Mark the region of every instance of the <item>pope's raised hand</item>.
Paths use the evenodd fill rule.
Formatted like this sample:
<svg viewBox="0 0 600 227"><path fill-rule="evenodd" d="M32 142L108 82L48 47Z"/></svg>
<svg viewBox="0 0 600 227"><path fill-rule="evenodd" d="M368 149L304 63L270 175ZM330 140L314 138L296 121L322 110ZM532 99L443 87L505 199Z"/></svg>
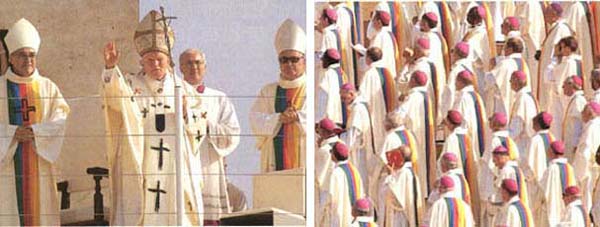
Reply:
<svg viewBox="0 0 600 227"><path fill-rule="evenodd" d="M118 52L115 44L114 41L110 41L112 42L107 43L104 49L104 57L105 65L106 69L110 69L115 67L115 66L118 62L119 56L119 52Z"/></svg>

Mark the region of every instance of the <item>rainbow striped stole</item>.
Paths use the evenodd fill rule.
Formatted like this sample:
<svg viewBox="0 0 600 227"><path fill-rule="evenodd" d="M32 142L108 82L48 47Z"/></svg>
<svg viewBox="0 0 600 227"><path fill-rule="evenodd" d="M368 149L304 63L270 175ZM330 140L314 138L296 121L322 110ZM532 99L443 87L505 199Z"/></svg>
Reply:
<svg viewBox="0 0 600 227"><path fill-rule="evenodd" d="M557 164L559 170L561 182L562 190L560 191L564 192L564 191L567 187L576 185L576 182L574 173L573 169L571 165L567 163L558 163L557 161L556 165Z"/></svg>
<svg viewBox="0 0 600 227"><path fill-rule="evenodd" d="M291 123L289 124L283 124L273 140L275 157L275 162L276 170L292 169L300 166L301 156L300 158L302 127L296 123ZM305 85L300 86L302 87L285 89L277 85L275 101L275 112L280 113L284 112L288 107L292 107L298 110L302 108L305 100Z"/></svg>
<svg viewBox="0 0 600 227"><path fill-rule="evenodd" d="M453 27L451 22L453 19L449 8L445 0L441 1L436 3L441 18L440 29L446 42L446 47L447 49L448 45L454 44L454 42L452 32L454 28ZM449 62L446 62L447 66Z"/></svg>
<svg viewBox="0 0 600 227"><path fill-rule="evenodd" d="M416 140L413 134L406 129L402 130L395 131L396 134L401 141L403 145L405 145L409 147L412 153L411 154L411 161L413 168L416 172L417 170L418 150L417 151L416 144Z"/></svg>
<svg viewBox="0 0 600 227"><path fill-rule="evenodd" d="M457 198L450 198L446 197L444 199L447 207L448 215L449 226L454 227L466 227L465 212L466 209L463 203Z"/></svg>
<svg viewBox="0 0 600 227"><path fill-rule="evenodd" d="M381 67L377 67L376 69L379 75L382 88L382 93L384 97L384 100L386 109L386 113L389 113L395 110L396 97L395 82L393 77L389 71L388 69Z"/></svg>
<svg viewBox="0 0 600 227"><path fill-rule="evenodd" d="M335 70L337 75L338 83L340 89L340 91L343 84L347 83L347 76L344 72L341 67L336 67ZM341 101L342 121L343 129L347 124L348 116L347 109L347 105L342 101Z"/></svg>
<svg viewBox="0 0 600 227"><path fill-rule="evenodd" d="M33 142L23 142L18 144L16 151L13 157L15 178L16 194L21 225L27 226L32 225L40 225L40 211L41 207L39 193L40 193L38 156ZM7 80L7 86L8 108L9 121L10 125L29 126L41 121L42 115L42 106L41 99L36 98L40 96L39 84L36 82L20 84Z"/></svg>
<svg viewBox="0 0 600 227"><path fill-rule="evenodd" d="M359 227L375 227L378 226L374 223L372 222L361 222L359 221L358 223Z"/></svg>
<svg viewBox="0 0 600 227"><path fill-rule="evenodd" d="M483 125L485 121L483 112L485 109L479 95L473 91L470 91L469 93L475 105L474 106L477 119L477 131L478 139L477 137L480 156L481 157L482 156L485 149L484 138L485 140L485 132L484 125Z"/></svg>
<svg viewBox="0 0 600 227"><path fill-rule="evenodd" d="M509 137L500 136L496 137L500 140L502 145L508 149L509 156L510 160L516 160L518 156L518 148L516 145L516 144L513 139Z"/></svg>
<svg viewBox="0 0 600 227"><path fill-rule="evenodd" d="M550 144L555 140L554 136L549 132L545 132L547 133L541 133L539 134L542 139L542 140L544 144L544 151L546 151L550 148Z"/></svg>
<svg viewBox="0 0 600 227"><path fill-rule="evenodd" d="M512 203L509 205L515 207L518 212L521 225L519 226L522 227L528 227L533 226L533 218L530 209L526 206L523 204L525 203L520 200Z"/></svg>
<svg viewBox="0 0 600 227"><path fill-rule="evenodd" d="M404 18L403 12L401 9L400 2L395 1L391 2L387 2L390 10L391 20L391 34L394 45L394 52L395 52L394 56L396 68L397 70L401 68L401 65L403 61L400 48L400 45L404 43L403 36L402 38L404 28L402 28L403 24L400 18Z"/></svg>
<svg viewBox="0 0 600 227"><path fill-rule="evenodd" d="M337 49L339 52L341 58L339 62L342 69L343 68L344 70L342 71L347 71L348 63L349 59L347 59L347 52L348 50L346 49L344 37L342 36L339 28L335 28L333 31L333 32L336 37L336 43ZM340 86L342 85L341 83Z"/></svg>
<svg viewBox="0 0 600 227"><path fill-rule="evenodd" d="M350 28L350 36L351 42L352 44L359 43L359 37L357 37L356 16L355 18L353 10L349 7L353 7L351 3L345 3L347 4L342 7L351 17L350 22L351 23ZM358 80L357 76L358 66L358 60L359 56L357 51L351 50L353 54L352 53L353 71L354 75L348 75L353 79L352 81L355 86L358 86Z"/></svg>
<svg viewBox="0 0 600 227"><path fill-rule="evenodd" d="M339 166L343 171L346 177L348 185L349 194L349 198L351 205L354 205L355 201L359 199L362 194L362 187L361 189L362 182L361 177L359 173L354 166L350 163L343 163L345 164L340 164Z"/></svg>
<svg viewBox="0 0 600 227"><path fill-rule="evenodd" d="M428 94L424 91L419 91L423 95L424 103L424 110L426 115L425 118L425 148L427 179L427 183L428 195L431 189L431 181L434 177L433 168L430 164L432 160L435 160L436 153L435 146L434 123L433 112L432 114L433 109L429 100Z"/></svg>
<svg viewBox="0 0 600 227"><path fill-rule="evenodd" d="M454 173L454 175L460 179L461 186L462 188L461 193L463 201L464 201L468 204L470 204L470 199L471 201L470 194L470 187L467 181L465 176L459 173Z"/></svg>
<svg viewBox="0 0 600 227"><path fill-rule="evenodd" d="M497 55L495 43L494 33L493 20L489 6L487 2L478 1L478 4L484 8L486 13L486 18L485 16L484 21L486 25L486 29L488 37L488 43L490 50L490 56L495 56Z"/></svg>
<svg viewBox="0 0 600 227"><path fill-rule="evenodd" d="M527 204L528 204L528 198L526 184L524 176L522 172L518 167L519 166L510 166L514 169L516 177L516 181L518 185L519 191L518 193L520 200Z"/></svg>
<svg viewBox="0 0 600 227"><path fill-rule="evenodd" d="M580 204L578 205L576 205L576 206L581 213L581 214L585 221L585 226L591 226L590 224L590 220L588 212L586 212L585 208Z"/></svg>
<svg viewBox="0 0 600 227"><path fill-rule="evenodd" d="M437 110L438 101L437 99L439 92L439 82L437 73L437 69L434 63L430 61L426 62L428 63L431 75L433 91L434 91L434 106Z"/></svg>
<svg viewBox="0 0 600 227"><path fill-rule="evenodd" d="M401 54L399 50L398 44L394 35L391 31L388 31L388 33L390 36L390 37L392 40L394 55L394 59L396 70L400 68L400 64L401 64L399 60L401 56Z"/></svg>
<svg viewBox="0 0 600 227"><path fill-rule="evenodd" d="M462 134L456 134L458 141L460 150L462 166L463 168L463 173L466 175L472 171L474 171L472 166L470 166L469 160L472 159L471 142L470 137L469 139L468 135Z"/></svg>

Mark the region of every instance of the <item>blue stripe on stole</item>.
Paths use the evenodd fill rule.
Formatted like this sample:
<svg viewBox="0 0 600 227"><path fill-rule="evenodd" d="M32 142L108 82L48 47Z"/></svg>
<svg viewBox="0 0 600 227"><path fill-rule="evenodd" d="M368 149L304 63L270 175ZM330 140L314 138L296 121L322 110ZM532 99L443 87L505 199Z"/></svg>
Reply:
<svg viewBox="0 0 600 227"><path fill-rule="evenodd" d="M347 110L347 106L343 101L339 102L341 103L342 121L343 129L347 124L348 117ZM340 91L343 84L344 84L344 80L342 71L341 67L337 67L336 70Z"/></svg>
<svg viewBox="0 0 600 227"><path fill-rule="evenodd" d="M483 120L483 116L481 116L481 111L483 111L479 108L481 107L474 91L470 91L472 92L469 92L473 100L478 124L477 127L478 139L477 137L479 147L480 157L482 156L485 149L485 146L483 142L483 133L484 133L482 118Z"/></svg>
<svg viewBox="0 0 600 227"><path fill-rule="evenodd" d="M361 28L362 24L360 24L362 20L361 17L362 16L360 10L361 9L360 2L359 3L358 1L353 3L354 9L354 14L353 14L355 18L354 19L355 22L360 22L355 24L356 28L356 34L362 34ZM362 43L362 37L359 35L356 36L357 39L355 43Z"/></svg>
<svg viewBox="0 0 600 227"><path fill-rule="evenodd" d="M583 79L583 72L582 65L582 61L578 59L575 60L576 64L576 72L579 77Z"/></svg>
<svg viewBox="0 0 600 227"><path fill-rule="evenodd" d="M337 29L333 29L332 31L336 38L336 46L337 50L341 56L342 53L343 54L341 50L342 50L341 36L339 30L339 29L335 28Z"/></svg>
<svg viewBox="0 0 600 227"><path fill-rule="evenodd" d="M8 107L7 111L9 116L9 124L14 125L23 125L23 115L15 110L22 110L21 96L19 84L11 82L7 80L7 87ZM15 152L13 158L15 177L15 186L17 193L17 208L20 215L24 213L24 204L23 191L23 180L21 179L23 174L23 147L22 143L19 143ZM25 223L24 216L19 215L20 223Z"/></svg>
<svg viewBox="0 0 600 227"><path fill-rule="evenodd" d="M466 152L468 152L466 148L467 148L467 145L464 143L466 142L465 137L467 135L456 134L456 135L458 138L459 147L460 151L463 171L464 174L467 174L467 156Z"/></svg>
<svg viewBox="0 0 600 227"><path fill-rule="evenodd" d="M397 33L396 26L396 16L394 3L395 2L391 1L387 3L390 10L390 25L389 25L392 29L392 33L395 34Z"/></svg>
<svg viewBox="0 0 600 227"><path fill-rule="evenodd" d="M544 145L544 151L548 150L552 141L550 141L550 135L547 133L540 133L540 135L543 141Z"/></svg>
<svg viewBox="0 0 600 227"><path fill-rule="evenodd" d="M513 168L515 172L516 180L518 187L518 194L521 199L521 195L522 191L521 192L522 181L521 183L522 177L520 171L518 167L519 166L512 166L512 168Z"/></svg>
<svg viewBox="0 0 600 227"><path fill-rule="evenodd" d="M345 164L341 164L340 166L344 172L346 176L348 184L348 188L349 192L351 205L354 205L355 201L356 203L356 198L357 198L355 185L356 181L356 179L354 179L354 175L352 170L351 170L349 165L346 162Z"/></svg>
<svg viewBox="0 0 600 227"><path fill-rule="evenodd" d="M559 169L560 176L562 189L561 188L561 192L564 192L565 188L566 189L568 181L567 178L567 168L566 164L562 163L555 163L558 165Z"/></svg>
<svg viewBox="0 0 600 227"><path fill-rule="evenodd" d="M513 59L515 62L519 71L524 71L523 68L523 63L521 58L513 58ZM524 72L528 74L530 72Z"/></svg>
<svg viewBox="0 0 600 227"><path fill-rule="evenodd" d="M430 123L429 115L431 106L430 105L427 93L423 91L419 92L423 95L424 102L425 120L425 144L426 168L426 172L430 171L430 157L431 159L429 152L431 148L430 140L432 139L431 137L432 133L429 126L433 123L431 121ZM427 173L426 176L428 192L428 194L431 189L431 187L429 184L430 180L429 179L429 173Z"/></svg>
<svg viewBox="0 0 600 227"><path fill-rule="evenodd" d="M389 85L386 83L385 74L385 68L378 67L377 70L380 78L382 90L382 93L384 97L384 101L385 105L386 113L390 112L392 110L388 110L387 107L388 99L391 97L387 97L387 93L386 92Z"/></svg>
<svg viewBox="0 0 600 227"><path fill-rule="evenodd" d="M583 207L582 205L576 205L576 206L580 212L585 221L585 226L590 226L589 214L587 214L587 213Z"/></svg>
<svg viewBox="0 0 600 227"><path fill-rule="evenodd" d="M456 205L454 200L451 198L443 198L445 199L448 211L448 215L449 221L448 223L451 225L455 223L455 219L457 218L459 218L454 216L455 212L453 212L454 209Z"/></svg>
<svg viewBox="0 0 600 227"><path fill-rule="evenodd" d="M514 201L511 205L515 206L515 207L517 210L518 211L521 222L521 227L528 227L528 219L526 211L524 206L522 202L520 200L515 202Z"/></svg>
<svg viewBox="0 0 600 227"><path fill-rule="evenodd" d="M275 158L276 170L283 170L284 168L283 151L284 153L284 128L282 124L277 134L273 139L274 149ZM280 113L284 112L288 105L287 100L287 89L277 86L276 92L275 103L275 112Z"/></svg>
<svg viewBox="0 0 600 227"><path fill-rule="evenodd" d="M434 63L429 61L428 63L429 65L432 81L431 80L433 89L435 95L434 100L437 100L438 94L438 85L437 70Z"/></svg>

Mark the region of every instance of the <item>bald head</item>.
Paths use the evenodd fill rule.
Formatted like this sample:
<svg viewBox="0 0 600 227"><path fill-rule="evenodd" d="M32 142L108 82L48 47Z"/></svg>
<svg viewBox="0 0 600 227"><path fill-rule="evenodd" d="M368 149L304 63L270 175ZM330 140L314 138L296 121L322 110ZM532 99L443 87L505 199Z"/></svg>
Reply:
<svg viewBox="0 0 600 227"><path fill-rule="evenodd" d="M206 63L205 54L201 50L192 48L186 50L182 53L180 55L179 59L179 63L180 69L184 76L184 79L189 83L193 85L202 84L204 75L206 71Z"/></svg>

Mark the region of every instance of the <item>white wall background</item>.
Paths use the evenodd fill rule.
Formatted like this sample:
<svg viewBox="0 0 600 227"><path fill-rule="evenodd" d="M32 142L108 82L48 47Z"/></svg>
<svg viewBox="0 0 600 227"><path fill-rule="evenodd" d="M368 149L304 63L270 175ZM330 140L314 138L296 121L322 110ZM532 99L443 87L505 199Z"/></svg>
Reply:
<svg viewBox="0 0 600 227"><path fill-rule="evenodd" d="M228 179L243 190L246 194L250 207L252 202L252 174L259 173L260 163L260 154L255 147L255 139L251 135L248 114L255 96L261 87L268 83L276 81L278 77L278 69L277 56L273 45L274 35L280 23L286 18L290 18L304 28L305 22L306 2L301 0L177 0L139 0L139 19L143 18L150 10L154 9L158 10L161 5L165 8L165 15L178 17L171 24L175 33L175 41L173 53L173 57L176 62L180 53L188 48L199 48L205 52L207 60L207 73L205 77L205 85L222 91L231 96L242 128L242 135L240 145L227 159L228 167ZM182 73L177 69L177 73Z"/></svg>

